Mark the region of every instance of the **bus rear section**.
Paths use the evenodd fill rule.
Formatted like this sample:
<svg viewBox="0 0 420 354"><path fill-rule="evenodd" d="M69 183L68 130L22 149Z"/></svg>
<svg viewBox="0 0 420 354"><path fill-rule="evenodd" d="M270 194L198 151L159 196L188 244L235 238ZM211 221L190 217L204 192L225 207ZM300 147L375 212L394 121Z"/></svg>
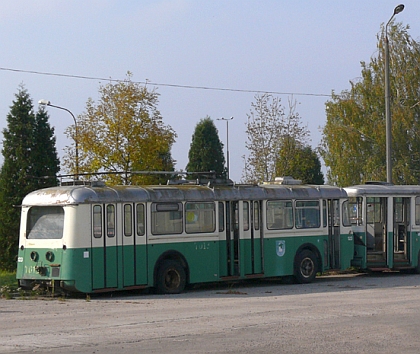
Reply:
<svg viewBox="0 0 420 354"><path fill-rule="evenodd" d="M355 254L353 265L361 268L379 271L391 269L399 270L410 269L419 269L420 245L419 239L420 225L420 186L401 186L378 182L355 186L346 188L349 198L352 225L355 235Z"/></svg>
<svg viewBox="0 0 420 354"><path fill-rule="evenodd" d="M75 207L61 206L32 206L30 207L23 207L17 266L17 278L21 287L27 289L47 288L53 290L61 288L67 291L77 291L88 292L90 288L90 248L88 244L76 246L70 238L73 231L73 226L70 221L75 211Z"/></svg>

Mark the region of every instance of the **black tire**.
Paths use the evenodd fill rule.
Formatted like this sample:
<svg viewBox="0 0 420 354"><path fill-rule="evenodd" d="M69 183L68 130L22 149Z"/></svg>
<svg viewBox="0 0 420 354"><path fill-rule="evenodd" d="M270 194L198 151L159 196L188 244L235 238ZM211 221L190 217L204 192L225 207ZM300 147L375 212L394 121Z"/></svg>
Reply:
<svg viewBox="0 0 420 354"><path fill-rule="evenodd" d="M164 294L176 294L180 293L184 290L186 283L186 274L185 270L179 262L172 260L165 260L160 266L158 270L156 281L156 286L159 293Z"/></svg>
<svg viewBox="0 0 420 354"><path fill-rule="evenodd" d="M311 282L315 279L318 267L318 262L316 257L314 253L309 250L303 250L297 255L295 259L294 274L297 282L302 284Z"/></svg>

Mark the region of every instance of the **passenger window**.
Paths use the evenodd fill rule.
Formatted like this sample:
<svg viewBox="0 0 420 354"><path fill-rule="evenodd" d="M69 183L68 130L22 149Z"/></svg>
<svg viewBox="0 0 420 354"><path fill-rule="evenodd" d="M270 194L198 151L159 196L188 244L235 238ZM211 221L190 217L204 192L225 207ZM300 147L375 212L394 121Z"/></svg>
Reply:
<svg viewBox="0 0 420 354"><path fill-rule="evenodd" d="M345 201L342 206L343 210L342 211L342 220L343 226L351 226L350 218L349 203L348 201Z"/></svg>
<svg viewBox="0 0 420 354"><path fill-rule="evenodd" d="M219 232L223 232L224 230L224 204L221 202L218 203L219 207Z"/></svg>
<svg viewBox="0 0 420 354"><path fill-rule="evenodd" d="M152 222L152 233L156 235L174 234L178 234L182 233L183 229L183 222L182 215L183 217L182 207L182 203L153 203L152 206L151 220Z"/></svg>
<svg viewBox="0 0 420 354"><path fill-rule="evenodd" d="M132 236L132 226L133 222L132 211L132 205L128 204L125 204L124 207L124 235L128 237L131 236Z"/></svg>
<svg viewBox="0 0 420 354"><path fill-rule="evenodd" d="M295 224L296 228L300 229L307 228L320 228L320 210L318 201L296 201L296 205Z"/></svg>
<svg viewBox="0 0 420 354"><path fill-rule="evenodd" d="M247 202L243 202L243 220L244 224L243 227L244 231L250 230L249 229L249 203Z"/></svg>
<svg viewBox="0 0 420 354"><path fill-rule="evenodd" d="M353 198L349 198L349 203L348 201L350 220L351 224L356 225L363 225L363 217L362 219L363 212L362 214L363 209L362 204L363 206L363 199L359 197L356 198L352 197Z"/></svg>
<svg viewBox="0 0 420 354"><path fill-rule="evenodd" d="M327 212L327 205L326 200L323 200L323 227L327 227L327 217L328 219Z"/></svg>
<svg viewBox="0 0 420 354"><path fill-rule="evenodd" d="M272 230L289 229L293 228L293 214L292 203L289 199L284 201L267 201L267 228Z"/></svg>
<svg viewBox="0 0 420 354"><path fill-rule="evenodd" d="M420 197L416 197L415 200L415 221L416 225L420 225Z"/></svg>
<svg viewBox="0 0 420 354"><path fill-rule="evenodd" d="M101 238L102 236L102 207L99 205L95 205L93 208L93 234L95 238Z"/></svg>
<svg viewBox="0 0 420 354"><path fill-rule="evenodd" d="M106 209L107 211L106 216L107 214L107 224L106 222L107 228L107 236L110 237L114 237L115 235L115 206L113 205L107 205Z"/></svg>
<svg viewBox="0 0 420 354"><path fill-rule="evenodd" d="M215 228L215 208L214 203L197 203L187 202L185 205L185 228L187 233L195 233L214 232Z"/></svg>
<svg viewBox="0 0 420 354"><path fill-rule="evenodd" d="M260 202L257 201L253 202L253 214L254 228L255 230L259 230L260 225L259 208L259 203Z"/></svg>
<svg viewBox="0 0 420 354"><path fill-rule="evenodd" d="M137 235L139 236L143 236L145 233L145 208L143 204L137 204L136 208L137 210Z"/></svg>

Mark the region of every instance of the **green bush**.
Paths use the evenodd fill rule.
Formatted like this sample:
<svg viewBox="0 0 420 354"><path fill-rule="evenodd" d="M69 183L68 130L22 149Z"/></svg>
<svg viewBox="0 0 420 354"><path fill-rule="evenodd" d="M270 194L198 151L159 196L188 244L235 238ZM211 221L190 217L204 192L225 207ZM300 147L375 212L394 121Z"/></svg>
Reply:
<svg viewBox="0 0 420 354"><path fill-rule="evenodd" d="M16 279L16 274L17 273L13 272L0 271L0 297L6 298L10 298L10 294L18 289L18 283Z"/></svg>

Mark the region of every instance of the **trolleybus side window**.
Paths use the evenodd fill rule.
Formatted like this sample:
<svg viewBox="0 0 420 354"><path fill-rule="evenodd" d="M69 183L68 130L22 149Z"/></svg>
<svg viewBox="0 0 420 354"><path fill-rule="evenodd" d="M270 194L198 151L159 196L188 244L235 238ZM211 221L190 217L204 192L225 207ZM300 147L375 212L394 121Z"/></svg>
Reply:
<svg viewBox="0 0 420 354"><path fill-rule="evenodd" d="M296 201L296 205L295 218L296 228L316 228L320 227L320 214L319 201Z"/></svg>
<svg viewBox="0 0 420 354"><path fill-rule="evenodd" d="M42 207L34 206L29 209L26 234L28 239L60 239L63 237L64 217L64 211L63 207L56 206Z"/></svg>
<svg viewBox="0 0 420 354"><path fill-rule="evenodd" d="M334 215L333 222L333 226L340 226L340 211L339 200L333 200Z"/></svg>
<svg viewBox="0 0 420 354"><path fill-rule="evenodd" d="M256 200L253 204L253 211L254 209L253 216L254 228L255 230L259 230L259 225L260 221L259 214L259 202L257 201Z"/></svg>
<svg viewBox="0 0 420 354"><path fill-rule="evenodd" d="M288 200L284 201L267 201L267 228L275 230L284 229L289 229L293 228L293 214L292 201Z"/></svg>
<svg viewBox="0 0 420 354"><path fill-rule="evenodd" d="M114 237L115 235L115 206L113 205L107 205L107 209L106 207L107 213L107 224L106 222L107 228L107 236L110 237Z"/></svg>
<svg viewBox="0 0 420 354"><path fill-rule="evenodd" d="M178 234L182 233L183 228L182 219L182 203L152 203L152 211L151 215L152 219L152 234L158 235L173 234Z"/></svg>
<svg viewBox="0 0 420 354"><path fill-rule="evenodd" d="M219 232L223 232L224 230L224 204L221 202L218 203L219 209Z"/></svg>
<svg viewBox="0 0 420 354"><path fill-rule="evenodd" d="M348 201L344 201L342 207L342 222L343 226L351 226L350 218L349 203Z"/></svg>
<svg viewBox="0 0 420 354"><path fill-rule="evenodd" d="M185 205L185 231L188 233L193 233L214 232L215 228L215 207L213 202L205 202L201 203L193 202L186 202Z"/></svg>
<svg viewBox="0 0 420 354"><path fill-rule="evenodd" d="M420 197L416 197L415 200L415 221L416 225L420 225Z"/></svg>
<svg viewBox="0 0 420 354"><path fill-rule="evenodd" d="M95 205L93 208L93 234L95 238L101 238L102 236L102 207L99 205Z"/></svg>
<svg viewBox="0 0 420 354"><path fill-rule="evenodd" d="M328 219L327 214L327 204L326 200L323 200L323 227L327 227L327 220L328 222L327 217Z"/></svg>
<svg viewBox="0 0 420 354"><path fill-rule="evenodd" d="M379 197L368 197L367 200L367 223L370 224L376 222L382 222L383 220L381 206L381 202Z"/></svg>
<svg viewBox="0 0 420 354"><path fill-rule="evenodd" d="M247 202L243 202L243 223L244 223L243 227L244 231L250 230L249 229L249 203Z"/></svg>
<svg viewBox="0 0 420 354"><path fill-rule="evenodd" d="M399 223L403 222L404 218L404 208L403 199L400 197L395 197L394 200L394 221Z"/></svg>
<svg viewBox="0 0 420 354"><path fill-rule="evenodd" d="M133 215L132 212L132 205L130 204L125 204L124 207L124 235L128 237L132 236Z"/></svg>
<svg viewBox="0 0 420 354"><path fill-rule="evenodd" d="M145 215L144 211L145 209L143 204L137 204L136 208L137 216L137 235L139 236L143 236L145 233Z"/></svg>
<svg viewBox="0 0 420 354"><path fill-rule="evenodd" d="M360 197L354 198L356 197L351 197L353 198L349 198L349 207L350 221L352 225L356 225L358 226L363 225L362 210L363 212L362 203L363 199Z"/></svg>

